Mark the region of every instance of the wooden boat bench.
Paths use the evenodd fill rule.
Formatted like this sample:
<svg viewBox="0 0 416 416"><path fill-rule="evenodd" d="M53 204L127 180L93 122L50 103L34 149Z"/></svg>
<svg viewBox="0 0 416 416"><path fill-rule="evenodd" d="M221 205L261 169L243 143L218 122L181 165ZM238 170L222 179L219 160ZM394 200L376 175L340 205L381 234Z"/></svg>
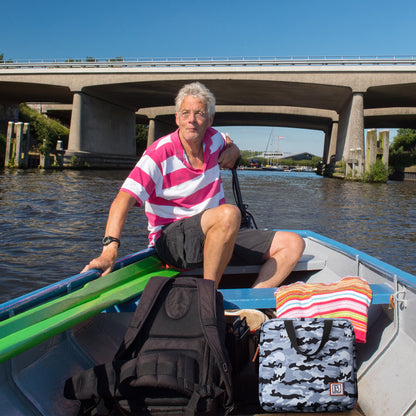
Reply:
<svg viewBox="0 0 416 416"><path fill-rule="evenodd" d="M274 295L276 288L261 288L257 289L249 288L235 288L231 289L218 289L223 294L224 300L224 305L225 309L273 309L276 307L276 303ZM391 297L394 293L394 289L386 284L369 284L373 293L372 302L373 305L378 304L390 304Z"/></svg>

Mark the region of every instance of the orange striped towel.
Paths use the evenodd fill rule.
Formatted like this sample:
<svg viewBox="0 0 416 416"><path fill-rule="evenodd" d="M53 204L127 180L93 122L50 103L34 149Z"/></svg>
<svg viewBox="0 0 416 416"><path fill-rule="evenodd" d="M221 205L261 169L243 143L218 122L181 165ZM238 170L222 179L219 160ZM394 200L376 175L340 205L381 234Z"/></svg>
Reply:
<svg viewBox="0 0 416 416"><path fill-rule="evenodd" d="M279 287L275 292L276 304L276 318L310 318L315 317L348 319L352 322L357 342L366 343L366 338L368 315L368 310L372 297L372 292L370 286L365 280L358 277L346 277L335 283L314 283L310 284L301 282Z"/></svg>

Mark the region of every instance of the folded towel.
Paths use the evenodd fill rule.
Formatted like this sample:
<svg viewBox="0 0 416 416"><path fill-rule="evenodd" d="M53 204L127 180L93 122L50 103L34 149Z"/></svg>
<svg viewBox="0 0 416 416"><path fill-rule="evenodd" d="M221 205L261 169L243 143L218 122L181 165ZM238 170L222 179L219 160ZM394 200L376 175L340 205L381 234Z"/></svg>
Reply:
<svg viewBox="0 0 416 416"><path fill-rule="evenodd" d="M368 315L368 310L372 297L372 292L370 286L364 279L357 277L346 277L335 283L310 283L299 282L289 285L279 287L275 292L276 304L276 318L310 318L315 317L348 319L352 322L357 342L366 343L366 338Z"/></svg>

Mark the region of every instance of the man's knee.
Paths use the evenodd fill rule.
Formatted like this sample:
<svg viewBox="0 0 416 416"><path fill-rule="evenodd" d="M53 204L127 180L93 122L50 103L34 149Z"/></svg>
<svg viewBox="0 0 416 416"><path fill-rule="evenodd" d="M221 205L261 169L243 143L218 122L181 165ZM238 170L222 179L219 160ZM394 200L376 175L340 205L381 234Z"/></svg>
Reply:
<svg viewBox="0 0 416 416"><path fill-rule="evenodd" d="M235 206L230 204L224 204L219 206L220 210L220 220L224 221L225 222L231 222L239 225L241 221L241 213L238 207Z"/></svg>
<svg viewBox="0 0 416 416"><path fill-rule="evenodd" d="M295 233L290 233L289 242L290 247L294 250L298 252L303 253L305 247L305 243L304 240L299 234Z"/></svg>
<svg viewBox="0 0 416 416"><path fill-rule="evenodd" d="M277 231L272 243L271 252L272 256L276 254L283 249L287 249L288 253L292 253L294 257L300 257L303 252L305 247L305 243L303 239L299 234L293 232Z"/></svg>
<svg viewBox="0 0 416 416"><path fill-rule="evenodd" d="M224 204L214 208L205 211L201 219L201 225L205 235L209 230L214 229L221 227L225 230L230 230L234 232L237 232L240 226L241 220L241 215L240 210L236 206L229 204Z"/></svg>

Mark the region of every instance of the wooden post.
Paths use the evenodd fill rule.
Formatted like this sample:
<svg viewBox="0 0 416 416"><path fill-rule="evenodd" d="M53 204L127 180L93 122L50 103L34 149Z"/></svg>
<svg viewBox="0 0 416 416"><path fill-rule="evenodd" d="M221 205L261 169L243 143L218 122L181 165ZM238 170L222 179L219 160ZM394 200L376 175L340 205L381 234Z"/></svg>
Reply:
<svg viewBox="0 0 416 416"><path fill-rule="evenodd" d="M388 130L384 130L379 133L379 138L380 149L379 151L381 155L382 153L382 160L387 169L388 168L389 158L389 132Z"/></svg>
<svg viewBox="0 0 416 416"><path fill-rule="evenodd" d="M367 172L370 171L370 167L376 162L377 152L377 130L375 129L370 129L372 130L368 130L367 135L366 152L366 156L365 161L366 159L365 169Z"/></svg>
<svg viewBox="0 0 416 416"><path fill-rule="evenodd" d="M15 151L14 166L18 168L21 168L23 164L22 161L22 155L23 135L23 124L22 122L19 122L15 123L15 128L16 142Z"/></svg>
<svg viewBox="0 0 416 416"><path fill-rule="evenodd" d="M10 160L13 154L13 148L14 122L8 122L7 136L5 154L5 159L4 163L5 167L9 167L10 165Z"/></svg>
<svg viewBox="0 0 416 416"><path fill-rule="evenodd" d="M29 160L30 140L31 140L30 133L30 124L28 123L24 123L23 128L23 133L24 137L22 149L23 149L24 155L22 163L22 167L24 168L28 168L29 164Z"/></svg>

